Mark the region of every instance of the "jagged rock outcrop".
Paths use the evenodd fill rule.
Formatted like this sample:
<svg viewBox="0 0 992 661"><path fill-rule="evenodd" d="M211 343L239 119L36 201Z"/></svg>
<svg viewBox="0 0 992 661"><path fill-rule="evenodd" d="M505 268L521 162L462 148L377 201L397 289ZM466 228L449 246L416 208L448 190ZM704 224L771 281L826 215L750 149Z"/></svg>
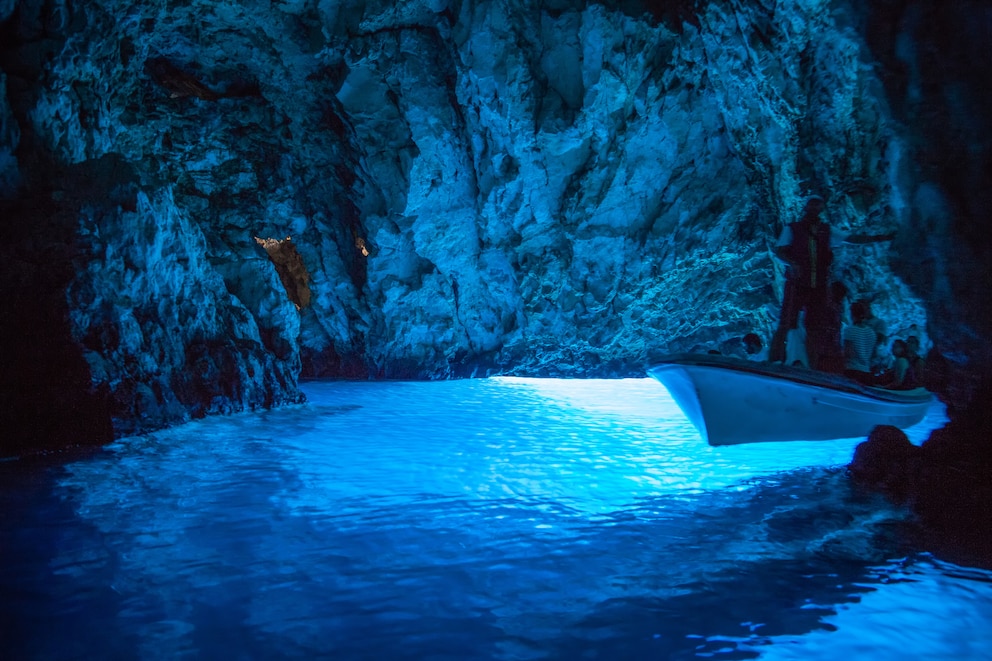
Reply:
<svg viewBox="0 0 992 661"><path fill-rule="evenodd" d="M206 238L188 216L177 208L168 188L153 198L138 190L131 209L83 209L79 219L79 253L75 259L75 276L67 291L73 337L81 345L94 382L109 385L117 433L126 433L183 420L187 412L194 417L298 401L294 389L300 366L295 346L299 330L298 316L282 291L264 253L238 259L210 254Z"/></svg>
<svg viewBox="0 0 992 661"><path fill-rule="evenodd" d="M782 277L768 250L784 223L794 219L808 191L827 197L829 221L847 230L897 233L897 243L840 250L835 272L893 328L926 327L960 373L978 373L987 362L988 303L962 286L983 272L987 238L961 259L956 249L977 233L980 206L963 206L935 154L925 114L905 99L939 98L934 69L908 44L927 21L891 20L929 2L625 2L490 0L170 2L167 7L128 0L25 0L0 4L0 187L4 200L3 272L22 303L33 281L58 322L45 331L75 366L68 390L111 416L117 435L200 415L298 400L297 375L432 378L495 373L584 376L638 375L657 354L703 347L737 352L747 331L771 335ZM306 274L307 306L292 298L294 287L255 239L290 238ZM59 277L39 277L44 254L57 261ZM7 302L13 325L38 323ZM981 171L981 157L971 154L964 171ZM5 385L17 384L20 367L6 371Z"/></svg>
<svg viewBox="0 0 992 661"><path fill-rule="evenodd" d="M988 534L992 521L992 486L988 479L992 466L992 447L987 440L992 437L992 426L988 415L990 400L987 386L983 394L946 426L936 430L922 446L914 446L900 429L879 425L857 449L848 470L856 483L885 494L894 502L910 508L922 523L928 547L959 562L992 567L992 539Z"/></svg>

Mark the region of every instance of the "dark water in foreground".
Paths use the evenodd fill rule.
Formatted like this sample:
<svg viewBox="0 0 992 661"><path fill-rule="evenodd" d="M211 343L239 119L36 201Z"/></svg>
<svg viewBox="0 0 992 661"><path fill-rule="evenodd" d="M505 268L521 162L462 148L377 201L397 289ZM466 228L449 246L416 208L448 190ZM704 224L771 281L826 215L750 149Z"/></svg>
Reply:
<svg viewBox="0 0 992 661"><path fill-rule="evenodd" d="M910 524L878 498L851 490L842 469L858 440L718 448L705 446L659 385L651 380L589 381L496 379L429 383L309 383L309 404L286 410L205 420L166 432L123 440L92 456L53 468L11 461L0 467L0 659L247 659L280 658L395 659L893 659L992 658L992 573L943 563L915 549ZM943 417L938 410L911 433L918 443Z"/></svg>

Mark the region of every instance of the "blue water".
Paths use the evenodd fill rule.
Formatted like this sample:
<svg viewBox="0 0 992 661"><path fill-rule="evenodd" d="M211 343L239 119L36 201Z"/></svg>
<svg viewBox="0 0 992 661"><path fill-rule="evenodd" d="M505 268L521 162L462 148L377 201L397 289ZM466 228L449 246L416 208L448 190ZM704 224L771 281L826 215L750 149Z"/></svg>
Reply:
<svg viewBox="0 0 992 661"><path fill-rule="evenodd" d="M683 659L992 658L992 573L948 564L917 549L911 521L878 497L851 489L843 469L859 439L711 448L703 443L662 387L652 380L594 381L490 379L425 383L315 382L304 385L310 403L282 410L203 420L164 432L126 439L84 458L51 467L24 461L0 464L0 657L16 659ZM919 443L944 417L937 407L910 435Z"/></svg>

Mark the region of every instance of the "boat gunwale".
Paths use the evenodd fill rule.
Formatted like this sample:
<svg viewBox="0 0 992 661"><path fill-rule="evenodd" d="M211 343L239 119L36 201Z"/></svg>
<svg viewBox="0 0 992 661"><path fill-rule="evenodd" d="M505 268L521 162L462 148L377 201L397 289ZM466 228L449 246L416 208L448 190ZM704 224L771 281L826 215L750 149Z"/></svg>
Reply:
<svg viewBox="0 0 992 661"><path fill-rule="evenodd" d="M695 354L687 353L668 356L657 361L647 370L651 374L656 368L675 367L706 367L719 368L734 372L751 374L772 378L864 396L876 400L900 404L919 404L932 400L933 394L924 388L905 390L896 390L867 386L841 375L817 371L807 368L764 362L750 361L734 357L711 354Z"/></svg>

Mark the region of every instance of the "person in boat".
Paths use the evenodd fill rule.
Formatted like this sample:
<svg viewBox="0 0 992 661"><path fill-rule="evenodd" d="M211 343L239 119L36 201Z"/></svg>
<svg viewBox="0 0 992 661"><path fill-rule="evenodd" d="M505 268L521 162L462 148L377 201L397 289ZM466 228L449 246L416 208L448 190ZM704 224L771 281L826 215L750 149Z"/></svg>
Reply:
<svg viewBox="0 0 992 661"><path fill-rule="evenodd" d="M931 345L927 334L925 330L921 328L914 322L899 335L906 338L907 346L912 351L914 342L916 345L916 353L922 358Z"/></svg>
<svg viewBox="0 0 992 661"><path fill-rule="evenodd" d="M798 221L785 225L774 248L775 255L787 264L786 279L779 325L771 341L770 356L771 361L783 361L786 357L786 339L790 330L797 328L800 312L805 311L807 320L815 319L819 320L828 316L830 271L833 261L833 249L844 244L862 244L890 240L894 237L894 233L873 236L857 234L842 235L821 218L826 206L824 199L816 194L807 199L802 215ZM813 341L814 345L824 340L824 333L815 332ZM812 353L818 356L825 352L822 346L812 346Z"/></svg>
<svg viewBox="0 0 992 661"><path fill-rule="evenodd" d="M910 390L919 386L915 370L909 359L907 342L897 338L892 344L893 367L888 373L889 377L888 381L881 384L883 388L898 390Z"/></svg>
<svg viewBox="0 0 992 661"><path fill-rule="evenodd" d="M753 332L749 332L742 339L747 360L757 362L765 362L768 358L768 350L764 346L760 336Z"/></svg>
<svg viewBox="0 0 992 661"><path fill-rule="evenodd" d="M875 380L871 371L871 358L876 345L877 337L875 330L868 324L867 307L864 301L859 300L851 304L850 312L853 323L844 327L842 335L845 359L845 375L866 385L873 385Z"/></svg>
<svg viewBox="0 0 992 661"><path fill-rule="evenodd" d="M773 336L770 349L770 360L780 362L786 360L786 343L790 331L798 328L801 312L824 307L827 299L826 277L833 260L831 227L820 219L826 205L822 197L814 195L808 198L800 220L786 225L783 229L774 249L774 254L787 264L785 286L778 328ZM813 317L821 316L814 312Z"/></svg>
<svg viewBox="0 0 992 661"><path fill-rule="evenodd" d="M810 365L815 369L836 374L844 373L845 364L842 337L843 322L848 292L848 288L842 281L831 281L828 304L822 309L822 317L812 317L807 324L807 334L814 337L808 340Z"/></svg>
<svg viewBox="0 0 992 661"><path fill-rule="evenodd" d="M874 375L879 376L892 369L893 363L892 355L888 345L889 341L888 327L884 320L875 315L871 306L871 301L867 298L863 298L867 314L867 325L876 332L876 344L872 354L871 363L871 370Z"/></svg>

